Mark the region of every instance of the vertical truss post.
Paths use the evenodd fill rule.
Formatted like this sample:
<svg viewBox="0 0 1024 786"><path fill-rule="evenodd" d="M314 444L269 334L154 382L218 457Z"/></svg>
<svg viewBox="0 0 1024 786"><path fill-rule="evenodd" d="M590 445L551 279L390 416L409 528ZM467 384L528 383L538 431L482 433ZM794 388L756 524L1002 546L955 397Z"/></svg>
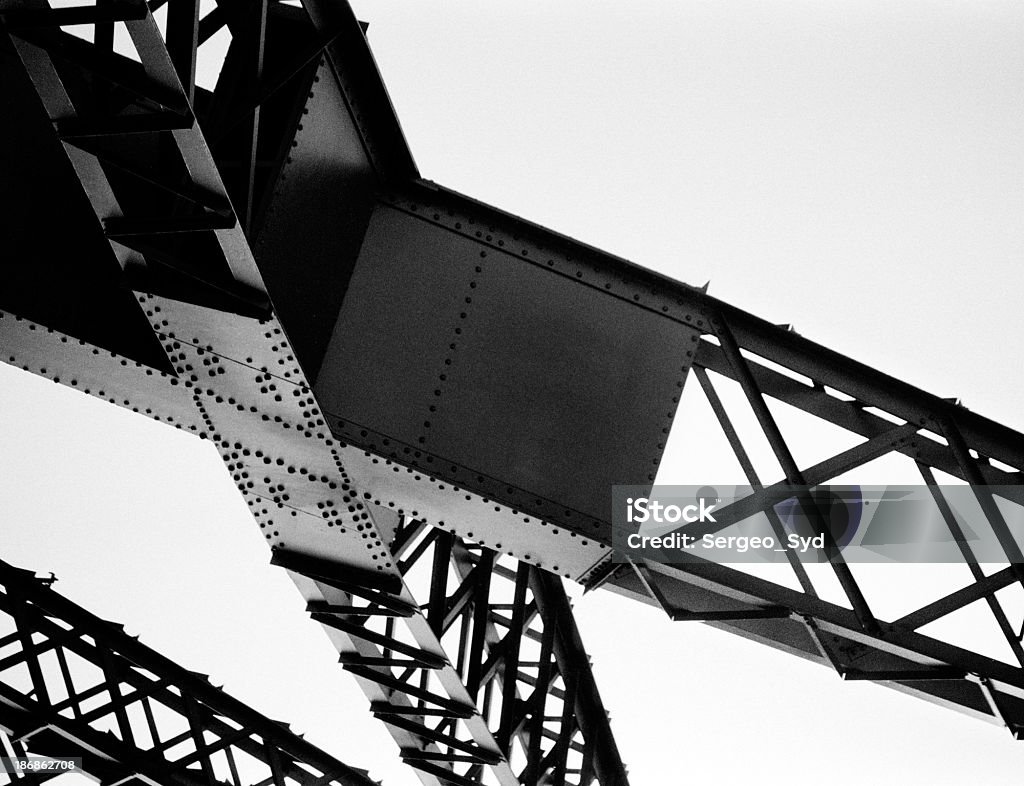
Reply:
<svg viewBox="0 0 1024 786"><path fill-rule="evenodd" d="M102 668L105 677L107 690L111 699L111 706L118 725L122 741L134 747L135 742L133 731L125 708L124 699L121 690L121 679L118 673L118 666L111 653L104 651L101 656Z"/></svg>
<svg viewBox="0 0 1024 786"><path fill-rule="evenodd" d="M557 741L550 754L551 758L552 786L564 786L567 769L568 757L572 741L572 734L563 734ZM572 728L573 715L575 711L575 703L578 675L574 668L563 674L564 688L564 695L561 722L561 729Z"/></svg>
<svg viewBox="0 0 1024 786"><path fill-rule="evenodd" d="M166 40L168 52L189 103L193 103L195 95L195 85L197 54L199 43L199 0L174 0L168 4L166 28Z"/></svg>
<svg viewBox="0 0 1024 786"><path fill-rule="evenodd" d="M956 423L951 416L941 422L943 434L965 479L970 483L972 490L992 529L1005 553L1018 580L1024 587L1024 555L1010 530L970 452Z"/></svg>
<svg viewBox="0 0 1024 786"><path fill-rule="evenodd" d="M105 20L98 18L93 26L94 44L98 60L108 65L113 61L114 51L115 25L113 19ZM98 81L94 86L94 97L97 105L104 114L112 111L110 85L104 81ZM97 0L97 9L110 10L114 0Z"/></svg>
<svg viewBox="0 0 1024 786"><path fill-rule="evenodd" d="M447 532L439 532L434 547L428 610L428 620L436 635L441 638L445 631L445 618L447 610L447 588L448 568L452 552L452 548L455 538L454 534Z"/></svg>
<svg viewBox="0 0 1024 786"><path fill-rule="evenodd" d="M491 575L494 563L494 551L483 549L477 565L482 571L479 582L474 590L472 621L472 632L469 647L467 679L467 691L477 701L481 684L485 644L490 611L488 601L490 591ZM486 718L488 702L485 702L484 714Z"/></svg>
<svg viewBox="0 0 1024 786"><path fill-rule="evenodd" d="M510 747L518 699L517 689L521 642L526 618L526 595L529 582L530 566L521 562L517 568L511 622L502 644L502 703L499 729L495 736L500 747L507 751Z"/></svg>
<svg viewBox="0 0 1024 786"><path fill-rule="evenodd" d="M256 104L251 111L246 127L241 159L243 163L239 176L241 181L238 193L242 194L241 218L245 232L251 235L254 210L255 180L257 165L261 110L260 105ZM256 8L256 12L246 17L243 50L243 77L251 86L258 86L262 83L263 75L268 0L252 0Z"/></svg>
<svg viewBox="0 0 1024 786"><path fill-rule="evenodd" d="M536 782L540 776L541 754L541 739L543 734L548 695L552 681L552 660L554 649L555 625L547 624L542 631L542 635L537 683L533 692L528 701L531 715L527 737L527 764L522 776L522 781L528 784ZM537 568L531 568L531 572L536 572Z"/></svg>

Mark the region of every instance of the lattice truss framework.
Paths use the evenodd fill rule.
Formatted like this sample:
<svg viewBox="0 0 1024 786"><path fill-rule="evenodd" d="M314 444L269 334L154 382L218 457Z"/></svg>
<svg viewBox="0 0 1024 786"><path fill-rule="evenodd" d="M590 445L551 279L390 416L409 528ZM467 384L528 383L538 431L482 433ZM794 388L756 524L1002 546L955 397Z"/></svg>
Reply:
<svg viewBox="0 0 1024 786"><path fill-rule="evenodd" d="M374 786L366 772L346 765L290 731L286 724L269 719L211 684L206 676L188 671L126 634L122 626L100 619L52 590L48 581L0 561L0 755L82 758L84 772L106 784L141 783L201 786ZM39 773L0 770L0 781L33 786L63 773L59 770Z"/></svg>
<svg viewBox="0 0 1024 786"><path fill-rule="evenodd" d="M355 540L367 566L319 563L309 595L313 617L331 632L346 667L356 675L409 762L427 783L626 783L626 775L559 580L530 568L496 564L492 553L356 499L340 445L333 440L278 322L271 314L245 235L256 207L255 186L268 162L260 158L260 107L292 79L319 81L329 49L350 32L317 32L305 50L257 83L257 90L227 90L224 98L196 87L196 61L202 46L223 29L234 37L222 67L232 72L229 87L263 75L263 38L269 11L288 19L304 13L289 4L220 4L201 17L198 3L174 1L162 28L152 15L163 3L114 2L70 7L10 3L2 6L4 21L130 283L176 373L170 375L92 348L89 368L68 360L55 344L84 347L84 343L8 314L7 344L35 363L30 367L102 398L214 440L277 557L305 589L306 563L283 548L313 551L330 528ZM402 576L430 552L435 553L424 614ZM250 146L215 161L208 144L240 130ZM152 167L140 168L120 147L126 135L152 147ZM359 613L339 611L347 602L316 606L322 594L337 602L341 592L373 601ZM504 603L491 603L488 593L511 576L512 594ZM293 539L277 517L289 515L308 527ZM91 44L57 28L89 24ZM196 306L146 293L155 290L196 302ZM116 40L140 69L114 55ZM129 186L143 189L145 200L127 198ZM193 107L206 106L202 131ZM445 598L449 581L458 581L459 592ZM385 537L401 518L403 528Z"/></svg>
<svg viewBox="0 0 1024 786"><path fill-rule="evenodd" d="M695 331L690 344L680 342L679 363L688 376L673 398L673 405L689 401L676 416L677 436L697 463L723 446L748 484L759 491L729 510L719 509L716 528L687 527L690 535L719 531L759 511L766 513L778 539L785 531L769 507L792 488L900 477L902 483L924 482L964 560L934 584L935 594L919 605L895 603L865 589L873 566L849 566L833 548L831 566L803 565L789 552L791 576L769 580L736 567L696 560L685 566L648 562L633 566L607 552L604 561L579 579L591 590L602 586L661 607L674 619L702 621L832 667L844 678L875 681L1004 726L1018 739L1024 728L1024 653L1021 646L1024 615L1020 537L1007 521L1007 510L1024 504L1024 436L968 410L958 399L937 397L803 338L790 325L774 325L694 289L640 270L610 269L608 258L495 212L487 213L466 198L432 187L411 186L389 200L388 205L426 224L467 237L486 220L489 233L485 245L527 259L553 273L632 302ZM980 564L941 486L970 484L977 504L967 526L991 534L1006 556L1000 563ZM828 538L827 514L806 498L800 501L806 519ZM968 636L950 634L940 623L966 616ZM987 626L997 640L983 650L972 637ZM894 565L911 584L920 576L911 567ZM589 522L577 532L591 534L601 523ZM610 529L598 542L611 547ZM664 448L671 431L663 429Z"/></svg>
<svg viewBox="0 0 1024 786"><path fill-rule="evenodd" d="M689 535L717 534L757 513L765 515L778 542L785 541L788 530L773 506L792 493L792 488L856 482L860 471L876 479L912 468L928 487L936 510L963 558L939 578L945 589L924 605L902 603L902 613L877 615L865 588L878 566L848 565L837 548L821 501L805 493L797 498L803 517L825 540L829 565L805 565L794 551L786 551L789 573L768 575L772 583L731 568L706 562L684 568L645 561L624 566L610 563L593 578L592 588L610 580L650 598L674 620L724 624L755 638L779 620L774 638L781 643L800 643L795 652L831 665L845 679L881 682L946 703L1006 726L1019 739L1022 732L1024 601L1019 533L1013 533L1005 513L1024 502L1020 481L1021 443L1019 435L982 425L956 400L940 400L903 385L892 385L880 375L850 375L831 352L811 359L754 329L745 314L712 306L690 369L699 387L687 387L690 405L710 416L702 419L707 448L715 441L713 422L754 494L716 511L717 523L688 527ZM970 610L972 630L949 640L961 643L989 623L1006 647L993 660L920 634L920 628ZM977 505L968 526L990 529L1003 551L1002 562L980 564L943 485L971 484ZM671 597L682 586L697 590L697 603ZM802 342L787 325L783 341L799 348ZM809 413L819 424L801 435L792 423L807 428ZM795 444L814 461L797 462ZM875 591L872 599L889 608L893 605ZM826 449L838 442L851 446L838 452ZM790 424L790 438L785 437L779 422ZM759 451L760 471L751 455ZM802 626L807 638L793 634Z"/></svg>
<svg viewBox="0 0 1024 786"><path fill-rule="evenodd" d="M324 541L284 522L322 519L361 561L359 567L306 563L289 565L317 620L326 626L407 759L429 782L574 778L613 783L625 778L616 754L600 764L611 736L598 698L579 714L585 657L556 636L565 594L538 567L537 549L516 545L514 570L491 558L467 533L485 528L470 512L453 520L434 514L420 492L401 483L455 483L397 451L363 443L322 412L265 297L246 234L259 211L260 172L268 166L260 112L293 80L315 82L330 70L347 29L331 3L309 3L311 16L282 3L219 4L201 16L198 3L171 1L162 30L152 13L162 5L116 0L72 8L6 1L0 4L7 28L123 269L172 365L164 374L87 346L92 366L61 356L62 346L85 343L26 322L0 321L8 361L213 439L282 565L288 551ZM876 613L853 569L837 557L830 569L842 594L825 594L804 565L791 562L796 588L719 565L615 564L609 536L549 521L542 537L570 533L575 540L559 557L567 576L662 606L674 619L700 620L834 667L847 679L872 679L1007 726L1018 737L1024 727L1024 661L1012 598L1024 577L1020 549L987 485L1020 488L1024 446L1021 435L711 298L703 292L668 281L559 238L438 188L413 182L390 190L389 206L445 233L470 237L474 220L489 227L481 246L520 258L685 326L695 334L679 356L683 376L691 371L748 482L756 488L825 483L886 456L904 456L924 478L962 551L969 576L962 586L892 620ZM973 604L987 607L1013 655L1009 664L924 634L919 629ZM972 483L982 517L1007 552L1006 566L977 566L935 479ZM778 401L857 438L852 448L809 462L801 460L780 427ZM265 68L262 40L269 14L299 14L313 32L292 62ZM225 101L195 85L197 54L223 28L233 37L223 68L232 73ZM721 388L734 383L760 434L751 437L726 410ZM114 143L128 135L148 140L151 167L143 170ZM751 442L764 439L779 467L781 481L757 469ZM519 519L500 489L486 495L503 506L492 528L503 531ZM513 594L498 601L481 590L485 576L510 583ZM366 144L375 169L388 179L387 143ZM429 552L432 569L425 596L410 589ZM218 130L234 134L229 156L210 152ZM136 69L114 55L114 42L130 38ZM56 28L91 24L91 44ZM248 77L257 89L230 92ZM209 314L236 316L215 327ZM478 488L464 499L489 502ZM446 531L423 530L422 520Z"/></svg>
<svg viewBox="0 0 1024 786"><path fill-rule="evenodd" d="M389 592L372 579L361 585L331 563L276 550L272 562L316 585L307 609L313 619L338 635L343 667L357 677L370 697L372 713L391 727L402 746L401 755L410 766L461 786L478 782L486 766L493 766L497 777L504 777L505 763L492 750L502 750L519 783L578 784L624 782L624 771L566 595L557 577L527 564L519 563L415 520L406 520L398 529L390 549L408 587L423 588L425 617L404 597ZM420 644L416 632L425 622L448 657ZM486 748L473 740L482 733L488 737ZM440 769L439 762L458 766L455 772ZM410 742L427 741L427 746L402 744L407 734Z"/></svg>

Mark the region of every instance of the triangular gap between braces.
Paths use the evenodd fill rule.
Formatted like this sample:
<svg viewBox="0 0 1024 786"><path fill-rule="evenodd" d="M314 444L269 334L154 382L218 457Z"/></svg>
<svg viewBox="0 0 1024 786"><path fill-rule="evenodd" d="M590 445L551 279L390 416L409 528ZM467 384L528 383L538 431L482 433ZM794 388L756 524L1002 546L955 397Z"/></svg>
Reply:
<svg viewBox="0 0 1024 786"><path fill-rule="evenodd" d="M986 601L982 598L920 628L919 633L1014 666L1020 665L998 625Z"/></svg>
<svg viewBox="0 0 1024 786"><path fill-rule="evenodd" d="M747 485L748 479L698 378L696 370L691 370L687 377L680 402L670 430L656 480L656 485L693 485L697 486L723 484ZM722 405L761 483L766 485L782 479L781 471L749 406L740 406L747 402L738 384L712 371L706 371L707 379Z"/></svg>
<svg viewBox="0 0 1024 786"><path fill-rule="evenodd" d="M670 431L655 485L711 486L731 495L732 490L744 494L751 484L701 383L696 370L691 370L684 387L678 410ZM760 482L765 485L782 480L781 470L738 384L710 370L707 379L738 436ZM799 592L802 588L796 574L788 562L778 563L745 561L728 564L735 570ZM746 527L742 521L721 531L724 536L742 534L741 530L751 530L749 519ZM769 534L772 530L762 514L755 525L757 533Z"/></svg>
<svg viewBox="0 0 1024 786"><path fill-rule="evenodd" d="M866 442L866 438L859 434L852 432L780 400L765 395L766 403L799 469L805 470Z"/></svg>
<svg viewBox="0 0 1024 786"><path fill-rule="evenodd" d="M142 63L142 61L133 41L127 26L125 22L116 22L114 26L114 52L123 56L127 57L136 62Z"/></svg>

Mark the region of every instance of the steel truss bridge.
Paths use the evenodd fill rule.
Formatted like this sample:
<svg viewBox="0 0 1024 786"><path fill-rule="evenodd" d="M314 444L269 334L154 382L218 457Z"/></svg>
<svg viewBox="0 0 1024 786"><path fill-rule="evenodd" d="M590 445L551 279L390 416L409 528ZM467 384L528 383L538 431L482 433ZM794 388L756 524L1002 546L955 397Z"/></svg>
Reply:
<svg viewBox="0 0 1024 786"><path fill-rule="evenodd" d="M997 594L1024 582L1022 553L989 487L1023 504L1024 437L951 401L933 396L684 285L420 179L359 23L343 0L216 0L86 0L81 4L0 0L0 157L5 273L0 295L0 360L212 441L265 537L273 564L288 572L405 760L426 784L626 784L626 773L562 583L564 578L662 608L671 620L697 620L833 668L845 679L870 680L1004 726L1018 738L1024 729L1024 657L1020 627ZM616 560L607 500L612 483L653 483L684 386L698 386L752 487L767 487L750 458L751 439L767 439L788 485L816 486L885 456L900 455L917 467L960 546L974 581L898 619L881 619L839 555L830 564L844 601L826 600L800 561L791 555L792 588L708 561L679 566ZM7 753L83 754L87 769L103 783L365 784L365 777L61 597L37 579L5 564L0 599L0 720ZM1005 663L921 633L921 627L974 603L985 603L1017 662ZM947 477L973 485L984 519L1006 551L1006 567L988 574L977 564L937 481ZM780 401L855 439L855 446L808 467L799 464L771 408ZM213 90L196 85L197 57L227 32L230 40ZM746 435L720 393L737 385L761 432Z"/></svg>

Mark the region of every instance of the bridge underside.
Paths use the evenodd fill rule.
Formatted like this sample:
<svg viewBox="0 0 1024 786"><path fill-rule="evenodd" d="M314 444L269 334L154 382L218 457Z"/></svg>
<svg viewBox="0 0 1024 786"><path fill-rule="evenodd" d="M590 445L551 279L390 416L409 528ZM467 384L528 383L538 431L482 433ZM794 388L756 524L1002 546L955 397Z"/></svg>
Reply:
<svg viewBox="0 0 1024 786"><path fill-rule="evenodd" d="M348 766L294 734L286 725L268 718L211 684L207 676L189 671L126 634L122 626L99 618L52 590L52 581L0 562L0 757L24 757L30 753L47 757L81 759L81 771L102 783L136 782L196 786L218 782L238 786L376 786L365 771ZM12 783L34 786L65 773L60 770L21 772L5 763L0 768Z"/></svg>
<svg viewBox="0 0 1024 786"><path fill-rule="evenodd" d="M898 619L879 619L849 565L831 566L842 597L828 601L795 557L788 586L713 563L671 566L616 560L608 502L611 484L652 484L684 392L699 392L752 487L771 485L753 469L747 441L723 402L722 387L738 389L788 484L817 485L890 455L911 462L941 498L936 477L1009 487L1012 502L1023 503L1024 439L1021 435L676 282L419 179L357 21L345 4L312 0L301 7L262 0L200 16L196 2L114 2L61 11L3 0L1 127L7 279L0 296L0 360L212 440L280 566L288 570L407 760L427 783L626 783L626 776L559 577L625 594L681 620L700 620L835 668L847 679L870 679L1007 726L1016 736L1024 727L1024 650L998 593L1019 589L1024 561L991 496L978 496L984 519L1005 545L1008 567L988 575L964 553L973 581ZM974 603L986 605L1013 656L1007 664L927 636L918 629ZM852 447L812 463L797 462L776 417L779 402L851 437ZM195 84L196 50L224 27L232 39L214 91ZM91 43L61 28L89 24Z"/></svg>

